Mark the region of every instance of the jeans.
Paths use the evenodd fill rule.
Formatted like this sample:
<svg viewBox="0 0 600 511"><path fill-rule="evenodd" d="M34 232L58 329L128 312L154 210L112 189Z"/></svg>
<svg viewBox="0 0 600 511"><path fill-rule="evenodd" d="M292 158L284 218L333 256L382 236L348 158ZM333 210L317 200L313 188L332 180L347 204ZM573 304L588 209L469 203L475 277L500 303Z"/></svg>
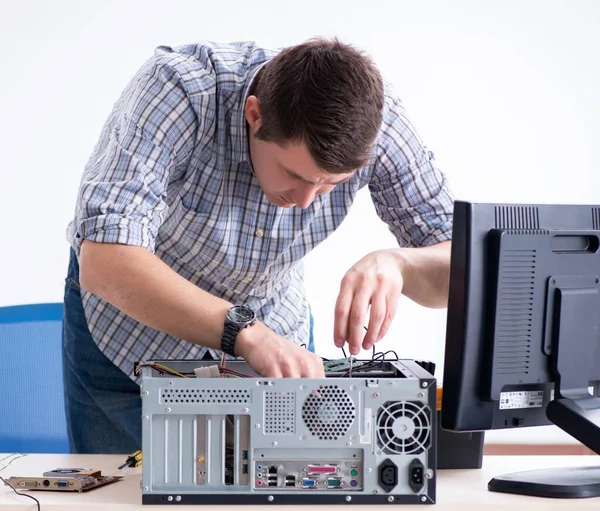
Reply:
<svg viewBox="0 0 600 511"><path fill-rule="evenodd" d="M89 331L80 294L78 261L72 249L64 291L64 312L62 345L66 416L70 450L74 454L120 454L127 455L141 448L141 399L139 386L107 358L96 345ZM310 313L310 332L308 349L314 353L314 319Z"/></svg>

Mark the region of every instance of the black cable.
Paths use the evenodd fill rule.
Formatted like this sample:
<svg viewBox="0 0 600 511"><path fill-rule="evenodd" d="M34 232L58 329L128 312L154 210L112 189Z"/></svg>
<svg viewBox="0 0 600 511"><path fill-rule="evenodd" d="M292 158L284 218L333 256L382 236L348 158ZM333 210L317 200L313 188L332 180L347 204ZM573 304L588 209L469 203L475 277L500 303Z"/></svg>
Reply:
<svg viewBox="0 0 600 511"><path fill-rule="evenodd" d="M26 497L31 499L35 501L37 505L37 510L40 511L40 502L34 497L30 495L23 493L18 492L14 487L3 478L0 475L0 480L1 480L12 489L17 495Z"/></svg>

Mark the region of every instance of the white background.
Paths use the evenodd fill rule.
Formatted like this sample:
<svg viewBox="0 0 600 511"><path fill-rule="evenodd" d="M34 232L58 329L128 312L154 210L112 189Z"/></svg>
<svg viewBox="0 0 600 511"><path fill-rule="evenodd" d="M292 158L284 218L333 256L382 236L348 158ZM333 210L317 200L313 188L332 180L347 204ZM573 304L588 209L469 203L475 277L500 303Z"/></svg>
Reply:
<svg viewBox="0 0 600 511"><path fill-rule="evenodd" d="M369 51L405 102L412 120L449 177L456 198L481 201L599 203L600 158L594 148L600 138L600 75L597 57L600 49L600 1L398 1L307 1L291 3L265 0L220 2L135 0L82 2L77 0L31 1L3 2L0 29L0 305L60 301L68 251L64 232L72 214L80 175L114 101L140 64L161 44L174 45L206 39L218 41L251 40L272 48L297 43L316 35L335 36ZM333 307L344 271L369 251L394 246L394 240L375 214L368 195L363 193L340 230L313 252L307 260L307 282L316 322L317 352L327 358L342 355L331 342ZM446 311L430 311L404 300L389 335L381 343L381 349L395 349L401 357L443 361ZM552 427L488 433L488 439L519 441L570 440Z"/></svg>

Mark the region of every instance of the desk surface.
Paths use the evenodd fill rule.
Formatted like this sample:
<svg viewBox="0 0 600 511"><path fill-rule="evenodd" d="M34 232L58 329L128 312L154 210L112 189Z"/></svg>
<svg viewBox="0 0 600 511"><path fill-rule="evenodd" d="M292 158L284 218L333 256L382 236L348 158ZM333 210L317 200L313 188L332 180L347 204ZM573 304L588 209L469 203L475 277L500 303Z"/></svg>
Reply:
<svg viewBox="0 0 600 511"><path fill-rule="evenodd" d="M478 510L482 508L500 510L525 508L551 510L600 509L600 498L555 500L487 492L487 483L493 476L516 471L558 466L600 465L598 456L486 456L484 460L483 468L479 470L440 470L438 476L437 505L432 509L459 511ZM40 501L42 511L99 511L114 510L121 511L159 509L170 509L170 506L142 506L140 484L141 468L117 470L118 465L123 462L125 456L58 455L32 454L16 460L3 470L4 464L0 463L0 476L5 478L13 476L36 476L45 471L60 467L81 467L101 469L104 475L124 474L125 480L83 494L73 493L29 492ZM34 511L37 505L31 499L17 495L0 481L0 511ZM220 511L239 509L239 506L212 506ZM305 509L307 506L276 506L277 509ZM425 509L424 506L393 506L397 509ZM356 506L356 510L386 507L385 506ZM208 506L190 506L179 509L208 509ZM264 509L275 507L262 505L250 507ZM310 505L316 511L327 507ZM0 454L0 460L6 455Z"/></svg>

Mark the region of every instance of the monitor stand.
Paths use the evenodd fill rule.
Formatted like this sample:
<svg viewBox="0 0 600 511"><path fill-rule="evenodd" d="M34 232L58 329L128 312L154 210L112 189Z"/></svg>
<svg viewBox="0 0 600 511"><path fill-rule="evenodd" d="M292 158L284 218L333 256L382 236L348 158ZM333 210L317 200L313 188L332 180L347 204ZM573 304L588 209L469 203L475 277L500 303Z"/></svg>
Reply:
<svg viewBox="0 0 600 511"><path fill-rule="evenodd" d="M557 397L548 404L546 414L553 423L596 453L600 452L600 384L596 384L593 395L587 390L596 359L596 350L600 349L599 335L600 297L598 278L589 277L583 281L581 276L556 276L549 281L548 306L553 321L549 330L552 337L552 346L550 358L555 379L555 392ZM494 477L488 484L489 491L555 498L580 498L600 496L600 466L541 469L516 473Z"/></svg>

